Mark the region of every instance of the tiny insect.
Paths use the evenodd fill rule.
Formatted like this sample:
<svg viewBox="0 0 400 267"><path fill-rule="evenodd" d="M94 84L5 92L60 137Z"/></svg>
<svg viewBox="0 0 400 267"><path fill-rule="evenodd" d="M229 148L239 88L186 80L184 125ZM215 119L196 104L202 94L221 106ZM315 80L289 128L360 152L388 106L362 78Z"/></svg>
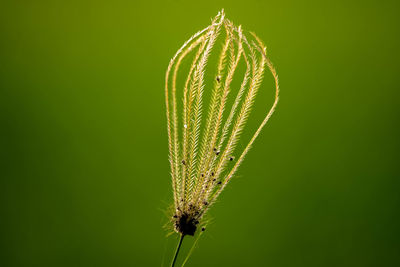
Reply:
<svg viewBox="0 0 400 267"><path fill-rule="evenodd" d="M185 165L186 165L186 164L185 160L182 160L182 164Z"/></svg>
<svg viewBox="0 0 400 267"><path fill-rule="evenodd" d="M206 229L205 227L202 227L201 230L202 231L204 232Z"/></svg>
<svg viewBox="0 0 400 267"><path fill-rule="evenodd" d="M229 160L232 161L235 159L233 157L229 157Z"/></svg>
<svg viewBox="0 0 400 267"><path fill-rule="evenodd" d="M223 183L220 181L216 184L221 185Z"/></svg>
<svg viewBox="0 0 400 267"><path fill-rule="evenodd" d="M206 201L203 202L204 205L208 205L208 202Z"/></svg>
<svg viewBox="0 0 400 267"><path fill-rule="evenodd" d="M216 80L218 83L221 81L221 77L219 76L218 77L217 75Z"/></svg>

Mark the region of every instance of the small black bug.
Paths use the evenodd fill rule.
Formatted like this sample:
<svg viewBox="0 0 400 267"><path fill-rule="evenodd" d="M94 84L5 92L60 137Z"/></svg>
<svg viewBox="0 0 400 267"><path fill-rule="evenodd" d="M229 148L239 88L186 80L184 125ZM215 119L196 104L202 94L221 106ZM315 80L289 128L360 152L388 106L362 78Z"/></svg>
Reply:
<svg viewBox="0 0 400 267"><path fill-rule="evenodd" d="M229 157L229 160L232 161L233 161L234 158L233 157Z"/></svg>
<svg viewBox="0 0 400 267"><path fill-rule="evenodd" d="M186 164L185 160L182 160L182 164L185 165Z"/></svg>
<svg viewBox="0 0 400 267"><path fill-rule="evenodd" d="M220 181L216 184L221 185L223 183Z"/></svg>
<svg viewBox="0 0 400 267"><path fill-rule="evenodd" d="M206 201L203 202L204 205L208 205L208 202Z"/></svg>
<svg viewBox="0 0 400 267"><path fill-rule="evenodd" d="M216 80L218 83L221 81L221 77L219 76L218 77L217 75Z"/></svg>
<svg viewBox="0 0 400 267"><path fill-rule="evenodd" d="M204 232L206 228L204 227L202 227L201 230L202 231Z"/></svg>

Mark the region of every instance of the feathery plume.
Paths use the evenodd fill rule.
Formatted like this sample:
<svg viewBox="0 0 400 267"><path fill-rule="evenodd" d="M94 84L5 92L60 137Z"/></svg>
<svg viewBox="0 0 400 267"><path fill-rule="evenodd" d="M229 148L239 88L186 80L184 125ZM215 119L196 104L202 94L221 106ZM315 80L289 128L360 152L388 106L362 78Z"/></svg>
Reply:
<svg viewBox="0 0 400 267"><path fill-rule="evenodd" d="M279 96L278 76L272 64L267 56L266 48L262 41L252 32L248 37L243 32L241 26L236 26L226 18L223 10L212 20L211 25L198 32L188 39L170 61L166 72L165 93L168 136L169 156L171 171L174 206L174 212L172 219L175 231L181 235L178 250L184 235L194 235L204 215L232 178L256 139L276 108ZM257 93L262 81L265 68L269 69L275 81L275 98L264 119L243 150L236 149L238 142L249 118ZM205 76L206 68L213 50L221 35L225 36L222 40L222 48L219 53L212 90L208 89L205 83ZM177 79L183 60L194 53L183 87L178 89L183 93L182 108L178 110L177 95ZM237 90L233 90L232 83L239 65L243 61L245 70ZM205 90L211 90L209 101L204 101ZM234 103L228 107L229 102ZM234 154L238 155L236 160Z"/></svg>

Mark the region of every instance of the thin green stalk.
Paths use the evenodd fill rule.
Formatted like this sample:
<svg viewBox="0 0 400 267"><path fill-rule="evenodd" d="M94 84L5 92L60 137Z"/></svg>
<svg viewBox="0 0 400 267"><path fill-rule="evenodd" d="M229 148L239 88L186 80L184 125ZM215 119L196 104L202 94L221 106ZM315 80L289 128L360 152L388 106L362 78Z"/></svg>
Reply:
<svg viewBox="0 0 400 267"><path fill-rule="evenodd" d="M175 267L174 266L176 262L177 257L180 250L180 246L181 247L184 236L183 233L181 236L177 247L175 253L173 260L171 264L171 267Z"/></svg>
<svg viewBox="0 0 400 267"><path fill-rule="evenodd" d="M184 266L190 257L193 252L196 245L199 239L204 232L202 230L198 235L193 244L183 263L182 262L182 266L180 267L184 267Z"/></svg>

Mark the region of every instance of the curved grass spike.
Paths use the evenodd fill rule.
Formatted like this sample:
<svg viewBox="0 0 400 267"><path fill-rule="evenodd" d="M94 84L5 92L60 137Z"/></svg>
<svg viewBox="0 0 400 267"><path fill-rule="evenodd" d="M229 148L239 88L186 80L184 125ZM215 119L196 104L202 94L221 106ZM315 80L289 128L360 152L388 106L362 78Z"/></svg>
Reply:
<svg viewBox="0 0 400 267"><path fill-rule="evenodd" d="M172 183L175 211L172 217L172 222L175 230L181 236L172 265L174 265L184 236L189 235L194 235L205 213L215 201L232 178L256 139L276 108L279 96L278 76L266 53L266 48L262 41L253 33L246 37L240 25L237 27L225 17L223 10L211 21L211 25L198 32L186 41L170 61L166 72L165 95L168 136L169 158L171 169ZM239 150L237 146L250 115L257 93L262 81L265 67L269 69L275 81L275 98L265 117L243 150ZM220 31L226 37L221 40L222 46L215 69L207 67L213 48L220 40ZM186 74L180 73L185 59L191 56L190 68ZM205 79L207 70L207 77L214 77L213 89L208 89ZM182 90L182 106L178 111L177 96L177 90ZM235 75L241 63L245 66L244 74ZM177 80L181 74L185 81L182 86L178 85ZM211 90L209 99L205 101L204 97L209 95L203 93L207 90ZM240 79L239 87L232 83L234 79ZM238 155L236 160L233 155Z"/></svg>

